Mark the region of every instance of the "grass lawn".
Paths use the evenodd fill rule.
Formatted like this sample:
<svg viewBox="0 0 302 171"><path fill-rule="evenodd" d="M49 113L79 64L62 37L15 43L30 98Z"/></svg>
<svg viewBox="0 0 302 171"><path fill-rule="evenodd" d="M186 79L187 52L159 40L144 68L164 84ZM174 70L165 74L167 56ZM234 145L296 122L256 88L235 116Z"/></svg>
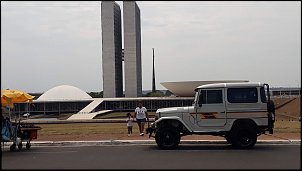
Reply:
<svg viewBox="0 0 302 171"><path fill-rule="evenodd" d="M274 132L279 133L301 133L301 122L297 122L285 121L277 121L276 123L275 121L274 128Z"/></svg>
<svg viewBox="0 0 302 171"><path fill-rule="evenodd" d="M47 136L56 135L77 135L98 134L127 134L127 131L126 122L124 123L81 123L59 124L34 124L43 128L43 129L38 131L40 136L41 135L49 135ZM301 133L301 122L279 121L281 122L275 122L275 126L274 131L276 133ZM133 126L133 133L139 133L138 131L138 127L136 123L134 123ZM146 129L147 125L146 123L145 127Z"/></svg>
<svg viewBox="0 0 302 171"><path fill-rule="evenodd" d="M42 136L61 135L79 135L100 134L127 134L127 124L126 122L124 123L80 123L60 124L35 124L35 126L40 126L42 129L38 131L38 134ZM133 125L133 133L139 133L137 124L135 122ZM146 123L145 128L148 127Z"/></svg>

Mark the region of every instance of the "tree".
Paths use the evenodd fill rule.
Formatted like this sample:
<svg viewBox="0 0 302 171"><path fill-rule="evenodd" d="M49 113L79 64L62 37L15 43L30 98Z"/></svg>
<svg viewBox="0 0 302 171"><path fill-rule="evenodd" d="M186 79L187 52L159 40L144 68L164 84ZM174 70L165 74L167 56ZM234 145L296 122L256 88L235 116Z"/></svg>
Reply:
<svg viewBox="0 0 302 171"><path fill-rule="evenodd" d="M103 91L99 92L93 92L87 93L93 98L103 98Z"/></svg>
<svg viewBox="0 0 302 171"><path fill-rule="evenodd" d="M168 95L165 95L162 91L158 90L157 89L155 93L150 92L145 95L144 97L164 97Z"/></svg>
<svg viewBox="0 0 302 171"><path fill-rule="evenodd" d="M171 91L167 90L165 94L167 95L165 96L169 96L174 95Z"/></svg>

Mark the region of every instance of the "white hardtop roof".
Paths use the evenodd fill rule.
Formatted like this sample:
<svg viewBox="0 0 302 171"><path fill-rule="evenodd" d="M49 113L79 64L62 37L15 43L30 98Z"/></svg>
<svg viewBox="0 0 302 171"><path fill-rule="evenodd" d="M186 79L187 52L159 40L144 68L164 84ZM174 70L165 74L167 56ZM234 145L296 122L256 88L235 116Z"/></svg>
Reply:
<svg viewBox="0 0 302 171"><path fill-rule="evenodd" d="M215 88L226 88L243 87L260 87L264 86L265 83L255 82L242 82L238 83L220 83L210 84L202 85L196 88L196 89L200 89Z"/></svg>

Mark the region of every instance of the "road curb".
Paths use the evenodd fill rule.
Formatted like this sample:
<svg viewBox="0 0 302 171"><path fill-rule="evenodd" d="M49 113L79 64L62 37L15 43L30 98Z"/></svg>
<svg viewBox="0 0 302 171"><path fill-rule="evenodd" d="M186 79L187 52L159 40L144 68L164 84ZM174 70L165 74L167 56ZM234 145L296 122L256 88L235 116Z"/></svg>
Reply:
<svg viewBox="0 0 302 171"><path fill-rule="evenodd" d="M139 145L156 144L155 140L105 140L103 141L32 141L31 144L33 146L93 146L112 145L129 145L127 144ZM301 145L301 140L258 140L256 144L269 144L273 145L274 144ZM228 141L222 140L181 140L180 143L181 144L230 144L226 142ZM3 145L5 146L9 146L13 143L12 142L8 142Z"/></svg>

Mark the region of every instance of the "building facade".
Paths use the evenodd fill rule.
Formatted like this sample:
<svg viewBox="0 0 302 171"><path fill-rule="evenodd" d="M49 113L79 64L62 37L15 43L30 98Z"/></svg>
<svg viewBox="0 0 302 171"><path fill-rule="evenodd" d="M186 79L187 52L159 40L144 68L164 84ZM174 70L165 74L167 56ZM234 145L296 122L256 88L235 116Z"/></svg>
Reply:
<svg viewBox="0 0 302 171"><path fill-rule="evenodd" d="M124 51L125 83L125 97L142 97L142 81L141 46L141 32L140 13L140 9L135 1L123 1L123 9L124 31Z"/></svg>
<svg viewBox="0 0 302 171"><path fill-rule="evenodd" d="M124 33L124 49L122 49L121 14L120 6L113 1L102 1L101 6L102 37L102 55L103 77L103 88L104 98L123 97L123 73L122 62L124 59L125 91L125 97L142 97L142 77L141 54L141 33L140 10L135 1L123 1Z"/></svg>
<svg viewBox="0 0 302 171"><path fill-rule="evenodd" d="M122 57L122 39L121 16L121 11L119 5L113 1L102 1L101 6L101 12L102 34L102 57L103 79L103 94L105 98L110 97L123 97L123 80Z"/></svg>

